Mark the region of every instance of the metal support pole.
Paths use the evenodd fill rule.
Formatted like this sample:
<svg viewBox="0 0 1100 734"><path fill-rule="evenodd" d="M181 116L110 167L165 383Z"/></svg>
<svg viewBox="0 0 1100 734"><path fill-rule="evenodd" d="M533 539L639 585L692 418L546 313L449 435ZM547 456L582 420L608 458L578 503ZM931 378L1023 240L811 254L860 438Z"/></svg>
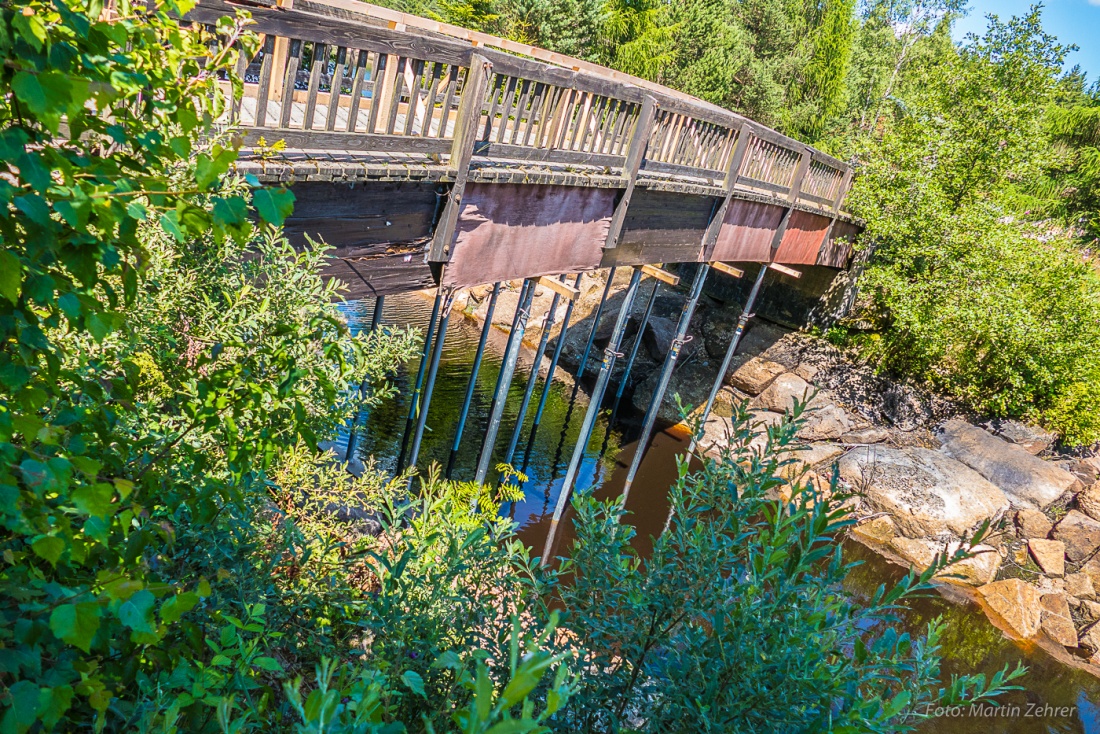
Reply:
<svg viewBox="0 0 1100 734"><path fill-rule="evenodd" d="M657 389L652 398L646 414L642 432L625 481L622 493L624 504L629 494L630 488L646 452L648 442L651 435L666 391L685 339L686 334L703 289L704 282L710 269L709 264L703 263L696 274L688 300L683 309L677 327L676 334L673 339L663 365Z"/></svg>
<svg viewBox="0 0 1100 734"><path fill-rule="evenodd" d="M533 420L529 442L529 446L532 444L542 418L555 372L561 355L576 300L569 300L563 319L562 325L551 361L548 373ZM582 275L578 274L574 284L574 288L579 288ZM527 460L525 456L525 465Z"/></svg>
<svg viewBox="0 0 1100 734"><path fill-rule="evenodd" d="M514 311L505 348L505 355L511 350L515 337L522 309L522 304L532 283L532 279L525 279L522 284L516 307ZM505 375L503 361L501 368L498 372L496 381L493 390L493 396L489 410L490 415L495 411L498 398L501 394L501 388ZM482 442L479 447L478 451L479 457L484 449L487 433L482 435ZM505 390L505 400L508 395Z"/></svg>
<svg viewBox="0 0 1100 734"><path fill-rule="evenodd" d="M588 357L599 325L600 319L610 291L616 271L616 267L612 267L609 271L608 278L600 301L595 312L593 322L587 342L575 377L578 379L583 375L586 369Z"/></svg>
<svg viewBox="0 0 1100 734"><path fill-rule="evenodd" d="M512 433L508 449L503 463L511 464L522 430L525 417L534 389L541 361L547 348L550 332L554 324L554 318L561 294L555 293L550 306L544 325L540 341L535 353L532 368L526 384L524 395L519 408L515 427ZM560 279L565 282L565 275ZM549 375L546 382L549 382Z"/></svg>
<svg viewBox="0 0 1100 734"><path fill-rule="evenodd" d="M630 373L643 338L644 332L652 313L660 284L660 280L654 279L653 287L629 356L617 388L612 411L614 413L622 396L629 378Z"/></svg>
<svg viewBox="0 0 1100 734"><path fill-rule="evenodd" d="M520 350L532 300L535 292L534 282L528 280L517 308L513 331L509 341L497 386L497 393L495 397L479 460L475 481L479 485L484 484L488 471L508 392Z"/></svg>
<svg viewBox="0 0 1100 734"><path fill-rule="evenodd" d="M735 331L711 390L702 413L702 419L700 425L705 426L706 422L733 358L748 321L753 315L752 310L769 266L765 263L761 263L760 270L744 306ZM693 452L697 444L697 440L694 435L688 449L689 454Z"/></svg>
<svg viewBox="0 0 1100 734"><path fill-rule="evenodd" d="M429 409L445 339L454 295L454 288L448 288L443 299L435 340L431 355L431 360L426 383L421 398L421 403L409 459L409 467L416 467Z"/></svg>
<svg viewBox="0 0 1100 734"><path fill-rule="evenodd" d="M419 366L405 428L403 433L401 449L397 464L397 469L399 473L405 468L405 459L409 441L416 421L420 393L422 388L427 366L429 360L435 323L439 313L443 295L443 286L440 285L436 294L430 319L428 324Z"/></svg>
<svg viewBox="0 0 1100 734"><path fill-rule="evenodd" d="M545 566L552 551L555 536L562 516L571 496L573 486L601 405L615 360L620 355L618 351L638 287L641 276L641 269L635 268L618 315L609 344L604 351L604 356L590 400L562 487L560 491L541 561Z"/></svg>
<svg viewBox="0 0 1100 734"><path fill-rule="evenodd" d="M353 421L350 427L347 447L344 460L348 462L353 458L356 442L358 425L361 418L363 401L367 387L367 381L365 377L360 386L358 391L360 403L357 407ZM379 327L384 304L384 296L377 296L375 302L370 325L370 333L376 332Z"/></svg>
<svg viewBox="0 0 1100 734"><path fill-rule="evenodd" d="M481 334L474 358L470 376L460 414L445 473L445 478L450 479L454 468L469 411L475 391L477 379L484 354L488 336L492 323L500 287L500 282L494 284L490 297Z"/></svg>

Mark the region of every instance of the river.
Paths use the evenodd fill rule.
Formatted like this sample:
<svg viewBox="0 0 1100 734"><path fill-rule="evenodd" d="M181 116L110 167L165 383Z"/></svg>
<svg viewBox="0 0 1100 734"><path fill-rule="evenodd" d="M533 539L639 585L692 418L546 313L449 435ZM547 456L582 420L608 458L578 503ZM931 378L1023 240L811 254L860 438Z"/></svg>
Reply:
<svg viewBox="0 0 1100 734"><path fill-rule="evenodd" d="M1100 679L1064 663L1042 649L1013 642L992 625L977 605L952 603L935 597L915 600L899 615L901 625L915 636L923 633L931 619L941 615L947 623L942 640L942 676L945 684L954 674L983 672L988 676L1021 660L1029 669L1021 690L1004 697L1005 711L946 711L922 724L918 731L929 734L1100 734ZM517 523L519 536L538 553L542 550L554 507L587 404L585 391L557 381L552 383L545 413L537 434L530 440L531 421L544 382L539 379L513 464L527 475L523 500L505 509ZM481 325L455 312L450 320L418 464L447 463ZM648 552L646 539L659 533L669 510L665 491L676 478L676 456L686 451L688 436L674 427L656 433L633 487L627 508L638 531L640 553ZM601 414L585 452L577 486L594 486L598 497L618 495L635 447L640 418L624 398L614 425L609 428L606 410ZM362 413L356 446L359 457L373 456L381 469L395 471L418 366L417 357L397 370L395 398ZM476 387L474 400L455 466L454 479L472 479L507 336L493 329ZM862 562L845 581L853 594L868 596L878 585L899 580L904 571L854 542L845 542L846 556ZM386 297L382 324L425 328L432 305L417 293ZM522 353L504 414L493 463L503 460L532 363L533 349ZM341 307L353 331L370 327L373 308L372 301L353 301ZM554 552L561 553L571 540L569 525L564 523Z"/></svg>

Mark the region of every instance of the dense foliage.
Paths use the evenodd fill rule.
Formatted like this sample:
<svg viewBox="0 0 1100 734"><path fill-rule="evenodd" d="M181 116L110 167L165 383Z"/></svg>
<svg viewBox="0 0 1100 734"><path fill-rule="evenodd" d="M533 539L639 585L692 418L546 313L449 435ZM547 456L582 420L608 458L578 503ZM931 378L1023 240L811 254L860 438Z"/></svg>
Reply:
<svg viewBox="0 0 1100 734"><path fill-rule="evenodd" d="M1044 422L1071 445L1100 441L1100 422L1093 407L1100 403L1100 264L1100 89L1076 69L1061 70L1066 49L1042 31L1039 6L1019 19L990 18L987 33L954 45L950 26L966 8L965 0L669 0L573 0L563 3L540 0L392 0L396 6L521 39L668 84L740 112L855 163L860 168L850 206L868 224L863 246L874 247L854 324L874 327L869 334L842 324L831 334L885 369L947 393L981 413Z"/></svg>

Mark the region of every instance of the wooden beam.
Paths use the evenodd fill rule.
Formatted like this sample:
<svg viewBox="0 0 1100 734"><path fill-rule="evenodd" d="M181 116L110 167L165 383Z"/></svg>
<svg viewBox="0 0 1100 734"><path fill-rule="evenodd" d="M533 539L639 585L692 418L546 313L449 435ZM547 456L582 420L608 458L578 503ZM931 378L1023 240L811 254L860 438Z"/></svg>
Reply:
<svg viewBox="0 0 1100 734"><path fill-rule="evenodd" d="M676 286L680 281L679 277L655 266L646 264L641 267L643 273L663 282L671 286Z"/></svg>
<svg viewBox="0 0 1100 734"><path fill-rule="evenodd" d="M538 279L539 285L549 288L568 300L572 301L577 299L580 294L579 290L570 286L566 283L550 277L543 276Z"/></svg>
<svg viewBox="0 0 1100 734"><path fill-rule="evenodd" d="M711 266L713 269L736 278L740 278L744 275L744 271L721 262L711 262Z"/></svg>
<svg viewBox="0 0 1100 734"><path fill-rule="evenodd" d="M766 266L785 275L795 278L801 278L802 274L801 272L792 268L776 263L770 263Z"/></svg>
<svg viewBox="0 0 1100 734"><path fill-rule="evenodd" d="M448 262L452 256L451 246L462 205L462 199L469 172L470 162L489 78L492 74L492 65L480 55L473 54L462 94L455 126L453 141L448 166L455 170L455 179L448 199L434 233L428 256L430 262Z"/></svg>
<svg viewBox="0 0 1100 734"><path fill-rule="evenodd" d="M635 187L638 175L655 120L657 105L654 98L647 95L644 99L627 150L622 173L625 183L625 190L615 208L610 224L604 248L609 249L616 247L619 241L626 216Z"/></svg>

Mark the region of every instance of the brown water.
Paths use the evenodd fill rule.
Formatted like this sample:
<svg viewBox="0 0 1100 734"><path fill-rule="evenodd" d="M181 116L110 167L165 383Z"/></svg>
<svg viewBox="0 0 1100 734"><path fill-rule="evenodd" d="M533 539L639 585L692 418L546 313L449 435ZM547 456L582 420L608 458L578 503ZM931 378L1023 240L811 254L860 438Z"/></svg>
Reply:
<svg viewBox="0 0 1100 734"><path fill-rule="evenodd" d="M1003 710L943 712L920 727L925 734L1100 734L1100 679L1060 661L1045 651L1011 641L992 624L975 604L957 604L935 597L913 601L900 616L901 627L915 635L922 634L931 620L941 615L947 624L942 640L943 681L956 674L984 672L987 676L1020 660L1031 670L1021 682L1025 689L1005 696ZM529 475L523 500L507 510L517 523L519 536L539 553L543 547L564 474L588 402L584 391L554 382L540 430L531 438L532 406L525 421L516 463ZM422 467L433 461L444 463L449 455L458 411L464 394L480 325L454 314L448 331L422 453ZM676 457L687 451L688 435L673 427L655 434L630 494L627 509L638 532L638 551L648 553L651 538L660 533L668 513L667 489L676 479ZM624 400L614 425L609 426L606 409L587 444L577 484L602 498L619 495L634 451L640 418ZM403 367L396 381L400 393L395 399L363 416L358 447L361 456L374 455L383 468L394 468L418 364L416 359ZM506 339L497 332L486 353L455 474L456 479L471 479ZM854 542L845 543L846 557L862 562L844 582L851 593L867 597L881 584L893 584L904 571ZM383 323L424 327L431 305L418 295L387 298ZM521 360L511 389L494 461L502 460L531 365L530 351ZM349 303L346 313L353 329L369 325L372 303ZM560 554L573 540L568 510L557 536L554 554ZM534 404L544 383L537 381ZM577 329L591 326L586 320Z"/></svg>

